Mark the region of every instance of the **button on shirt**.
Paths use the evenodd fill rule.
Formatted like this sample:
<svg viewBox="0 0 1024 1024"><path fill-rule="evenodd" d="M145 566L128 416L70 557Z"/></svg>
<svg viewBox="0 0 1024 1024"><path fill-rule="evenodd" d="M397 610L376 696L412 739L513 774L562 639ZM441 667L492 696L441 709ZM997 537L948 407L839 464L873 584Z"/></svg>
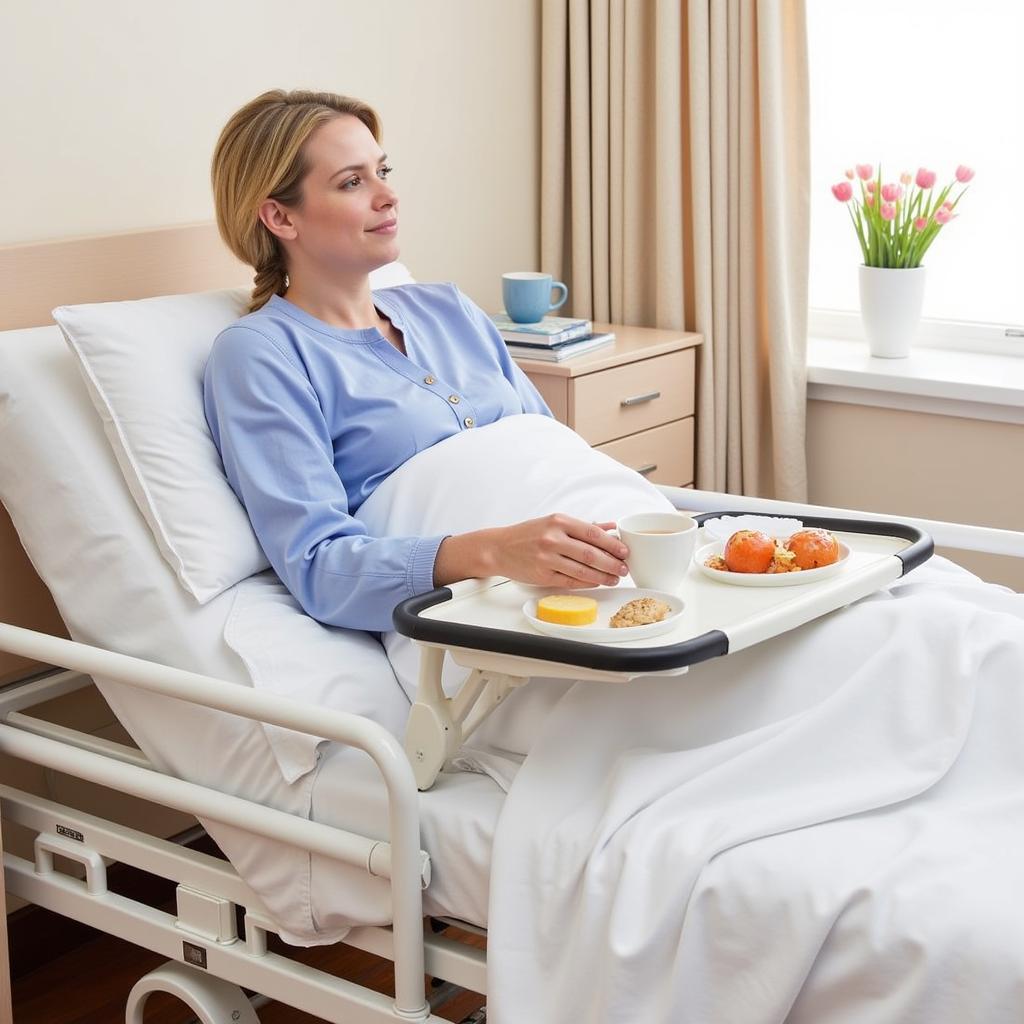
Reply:
<svg viewBox="0 0 1024 1024"><path fill-rule="evenodd" d="M204 393L206 416L230 483L246 510L270 563L309 615L330 624L375 631L390 629L392 609L402 600L433 589L433 567L443 536L373 538L357 517L359 507L385 478L413 455L458 432L521 413L552 414L537 391L510 357L490 318L452 285L405 285L373 292L374 304L404 336L405 356L375 328L352 330L331 327L279 296L223 331L215 341L205 372Z"/></svg>

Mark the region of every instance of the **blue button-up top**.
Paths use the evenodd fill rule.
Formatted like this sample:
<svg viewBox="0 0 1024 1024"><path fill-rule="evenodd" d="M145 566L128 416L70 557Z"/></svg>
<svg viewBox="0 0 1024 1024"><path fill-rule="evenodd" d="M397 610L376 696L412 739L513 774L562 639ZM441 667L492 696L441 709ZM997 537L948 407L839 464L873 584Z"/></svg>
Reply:
<svg viewBox="0 0 1024 1024"><path fill-rule="evenodd" d="M360 506L385 478L413 455L462 430L489 424L511 414L551 413L537 391L511 359L490 319L452 284L402 286L372 292L374 303L404 335L405 356L376 329L347 330L330 326L278 296L224 330L215 341L204 375L205 413L231 486L245 507L268 560L309 615L330 624L375 631L391 629L391 613L398 601L433 589L433 564L444 536L374 538L356 516Z"/></svg>

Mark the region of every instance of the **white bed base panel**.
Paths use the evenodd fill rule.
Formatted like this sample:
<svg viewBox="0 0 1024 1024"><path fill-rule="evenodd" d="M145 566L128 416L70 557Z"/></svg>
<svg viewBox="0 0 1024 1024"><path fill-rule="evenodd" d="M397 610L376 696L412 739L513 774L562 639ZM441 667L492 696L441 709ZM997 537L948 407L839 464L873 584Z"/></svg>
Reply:
<svg viewBox="0 0 1024 1024"><path fill-rule="evenodd" d="M0 726L0 751L194 814L216 820L360 866L390 880L394 942L395 996L389 1019L375 1015L364 1019L428 1020L432 1018L425 998L422 889L428 877L428 860L419 847L418 797L412 770L400 744L378 724L358 716L302 704L289 699L0 622L0 649L29 659L112 680L204 706L315 735L361 749L370 755L383 777L387 790L390 843L381 842L294 816L39 735L29 735L7 724Z"/></svg>
<svg viewBox="0 0 1024 1024"><path fill-rule="evenodd" d="M70 831L88 838L88 842L67 839L74 846L60 848L61 855L84 861L94 854L103 860L124 863L179 884L191 893L200 893L245 908L245 948L254 956L277 956L267 953L266 934L275 928L261 901L228 862L38 796L0 785L0 805L4 821L18 824L43 837L66 838ZM460 987L483 993L486 982L485 952L430 932L425 934L425 965L428 975L449 980ZM39 871L38 855L36 865L8 853L4 853L8 891L61 914L66 910L65 892L84 883L71 877L57 879L57 893L46 895L49 870ZM394 934L390 927L363 926L350 930L343 943L394 961ZM192 937L199 941L223 942L230 937L230 927L221 932L203 926L203 919L187 915L180 906L177 920L165 914L163 924L173 920L176 940ZM112 931L142 946L142 936ZM102 897L102 886L93 886L92 897ZM132 902L118 896L122 907ZM77 733L84 742L89 734ZM80 919L79 914L65 914ZM88 879L83 887L89 891Z"/></svg>
<svg viewBox="0 0 1024 1024"><path fill-rule="evenodd" d="M425 1001L423 1011L415 1016L399 1013L392 998L273 953L255 951L243 942L215 943L203 935L182 927L176 917L109 892L89 893L81 881L62 874L39 874L32 864L5 854L4 864L9 890L33 903L69 917L153 951L176 962L184 962L183 951L185 942L192 942L205 953L204 972L337 1024L393 1024L397 1020L414 1020L432 1024L442 1024L442 1019L430 1013ZM444 950L428 957L432 972L443 978L447 958ZM374 951L387 949L390 944L383 938ZM482 970L477 970L474 989L479 989ZM433 940L420 935L424 947Z"/></svg>
<svg viewBox="0 0 1024 1024"><path fill-rule="evenodd" d="M167 840L163 840L93 815L72 809L48 799L0 784L0 804L4 820L18 824L41 836L67 837L70 831L86 838L77 841L79 847L96 853L106 860L130 864L146 872L231 901L253 913L255 919L261 916L270 919L260 899L242 879L228 862Z"/></svg>
<svg viewBox="0 0 1024 1024"><path fill-rule="evenodd" d="M39 832L34 863L6 853L4 863L7 890L21 898L183 963L186 942L206 953L205 972L339 1024L351 1021L394 1022L396 1018L392 999L267 951L266 934L274 926L259 915L260 901L227 862L4 786L0 790L4 819ZM106 891L103 858L114 859L179 883L178 915L166 913ZM430 933L423 935L426 972L480 993L486 986L485 952ZM395 960L394 935L390 928L365 927L352 930L344 943ZM80 862L92 862L92 877L85 881L55 872L46 851L57 852ZM246 907L244 943L234 935L234 904ZM202 904L219 904L220 916L214 928ZM57 833L58 825L62 831L88 835L88 846ZM440 1019L429 1015L417 1018L432 1024Z"/></svg>

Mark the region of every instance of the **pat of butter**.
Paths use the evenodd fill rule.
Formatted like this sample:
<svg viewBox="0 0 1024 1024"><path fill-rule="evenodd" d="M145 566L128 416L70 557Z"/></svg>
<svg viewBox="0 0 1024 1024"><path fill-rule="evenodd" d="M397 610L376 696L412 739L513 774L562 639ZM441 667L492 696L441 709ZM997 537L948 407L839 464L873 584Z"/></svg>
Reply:
<svg viewBox="0 0 1024 1024"><path fill-rule="evenodd" d="M543 621L564 625L581 626L593 623L597 617L597 602L591 598L567 595L552 595L539 599L537 606L537 618Z"/></svg>

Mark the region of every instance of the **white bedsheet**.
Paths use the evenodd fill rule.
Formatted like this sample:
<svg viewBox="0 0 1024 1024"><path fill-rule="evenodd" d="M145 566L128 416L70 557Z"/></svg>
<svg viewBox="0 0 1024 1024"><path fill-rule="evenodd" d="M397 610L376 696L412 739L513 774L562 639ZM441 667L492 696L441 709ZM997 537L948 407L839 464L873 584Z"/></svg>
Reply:
<svg viewBox="0 0 1024 1024"><path fill-rule="evenodd" d="M486 928L493 838L505 794L496 783L484 775L465 772L443 772L431 791L420 794L421 844L431 855L431 884L423 894L425 914L453 917ZM318 821L338 825L368 836L388 838L386 792L368 756L348 748L331 745L325 751L313 787L311 817ZM384 881L319 855L312 857L311 874L312 913L321 936L340 935L354 924L390 924L389 890Z"/></svg>

